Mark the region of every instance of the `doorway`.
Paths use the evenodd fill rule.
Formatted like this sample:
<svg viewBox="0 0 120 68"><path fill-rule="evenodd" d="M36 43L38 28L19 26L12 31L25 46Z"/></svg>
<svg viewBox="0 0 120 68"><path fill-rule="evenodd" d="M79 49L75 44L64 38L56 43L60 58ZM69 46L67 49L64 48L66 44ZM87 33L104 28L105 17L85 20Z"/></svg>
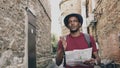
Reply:
<svg viewBox="0 0 120 68"><path fill-rule="evenodd" d="M36 25L35 27L36 18L35 17L30 10L27 10L28 20L28 68L36 68L36 37L35 39L36 35Z"/></svg>

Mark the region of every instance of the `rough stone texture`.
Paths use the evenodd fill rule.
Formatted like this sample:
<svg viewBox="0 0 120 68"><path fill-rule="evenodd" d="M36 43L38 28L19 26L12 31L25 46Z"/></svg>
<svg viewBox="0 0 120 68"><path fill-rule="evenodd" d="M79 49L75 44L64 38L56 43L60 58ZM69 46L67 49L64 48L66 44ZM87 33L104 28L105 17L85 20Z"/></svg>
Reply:
<svg viewBox="0 0 120 68"><path fill-rule="evenodd" d="M36 44L37 48L36 46L37 56L35 57L37 57L36 61L37 59L37 68L45 68L45 67L48 63L50 59L51 61L50 57L51 59L51 47L50 40L51 42L50 36L51 38L50 32L51 26L50 28L50 23L51 19L50 21L50 16L48 17L46 13L46 12L49 13L51 13L49 12L48 12L45 10L46 9L41 6L44 4L40 3L37 4L38 1L32 3L31 1L31 4L36 4L36 7L35 5L34 9L36 12L36 16L37 20L36 24L39 24L37 25L36 26L37 32L36 30L37 34L36 38L36 42L37 46ZM40 0L39 2L41 2ZM51 14L47 14L49 15Z"/></svg>
<svg viewBox="0 0 120 68"><path fill-rule="evenodd" d="M97 7L98 5L97 9L96 7L95 16L98 21L97 26L96 25L97 29L98 41L101 49L99 50L101 50L101 54L102 58L112 59L116 61L118 63L120 63L120 47L119 49L120 45L120 41L118 35L120 34L119 30L120 32L120 19L119 21L120 17L120 1L118 0L110 0L112 1L105 0L101 0L103 1L98 1L96 5Z"/></svg>
<svg viewBox="0 0 120 68"><path fill-rule="evenodd" d="M0 61L4 60L3 61L3 62L0 63L0 68L5 68L9 66L15 66L17 68L18 65L23 64L24 60L23 62L24 55L25 37L25 33L24 31L25 27L24 23L25 25L25 16L24 12L25 12L23 8L23 5L20 6L20 2L21 3L25 4L21 1L19 1L15 0L17 1L12 0L10 1L4 0L0 0L0 15L1 13L0 18L0 52L1 56L0 57Z"/></svg>
<svg viewBox="0 0 120 68"><path fill-rule="evenodd" d="M50 35L51 37L50 32L51 24L50 15L50 6L46 4L46 3L50 3L48 1L44 1L44 2L41 0L42 1L36 0L0 0L0 33L0 61L3 61L1 62L0 63L0 68L26 68L24 62L26 61L25 56L25 47L26 39L25 41L26 35L25 28L26 28L25 24L27 23L26 20L27 15L26 14L26 10L25 8L27 7L31 9L33 13L36 17L36 41L37 63L37 68L45 68L45 66L47 66L48 62L52 61L51 60L51 52ZM43 5L44 3L47 5ZM42 67L40 66L41 64L42 66ZM45 65L43 64L47 64Z"/></svg>
<svg viewBox="0 0 120 68"><path fill-rule="evenodd" d="M70 13L81 13L81 6L80 8L81 4L81 0L62 0L60 4L60 8L63 16L64 16Z"/></svg>
<svg viewBox="0 0 120 68"><path fill-rule="evenodd" d="M40 0L40 1L42 5L43 7L44 5L44 8L46 11L49 17L51 16L50 11L51 13L50 9L51 11L50 7L51 5L50 4L50 0Z"/></svg>

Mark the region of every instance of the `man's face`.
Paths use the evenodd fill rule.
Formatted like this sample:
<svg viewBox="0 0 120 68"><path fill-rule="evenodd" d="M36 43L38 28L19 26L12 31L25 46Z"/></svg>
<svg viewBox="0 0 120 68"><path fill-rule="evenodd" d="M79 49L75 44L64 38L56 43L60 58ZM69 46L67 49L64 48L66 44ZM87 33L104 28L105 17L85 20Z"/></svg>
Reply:
<svg viewBox="0 0 120 68"><path fill-rule="evenodd" d="M68 20L68 27L70 30L70 31L74 32L78 31L81 26L81 24L79 22L78 18L73 16L74 17L70 17Z"/></svg>

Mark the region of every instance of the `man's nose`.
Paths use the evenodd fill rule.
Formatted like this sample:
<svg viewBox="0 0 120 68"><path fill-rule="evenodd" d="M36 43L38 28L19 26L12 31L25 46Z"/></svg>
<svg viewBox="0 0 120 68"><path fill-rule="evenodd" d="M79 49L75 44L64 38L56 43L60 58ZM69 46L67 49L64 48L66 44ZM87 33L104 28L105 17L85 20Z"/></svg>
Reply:
<svg viewBox="0 0 120 68"><path fill-rule="evenodd" d="M76 21L72 20L74 21L70 21L70 23L74 23Z"/></svg>

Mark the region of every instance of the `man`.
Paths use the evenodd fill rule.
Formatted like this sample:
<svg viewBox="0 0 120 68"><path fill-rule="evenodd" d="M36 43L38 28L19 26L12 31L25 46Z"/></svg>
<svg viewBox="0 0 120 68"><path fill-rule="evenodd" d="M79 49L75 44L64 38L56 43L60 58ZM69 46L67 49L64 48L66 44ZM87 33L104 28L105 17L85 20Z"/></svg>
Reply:
<svg viewBox="0 0 120 68"><path fill-rule="evenodd" d="M58 43L58 48L56 58L56 63L58 66L62 63L63 57L63 51L71 51L77 49L83 49L88 48L88 45L84 37L84 35L81 31L80 33L80 27L81 27L83 23L83 19L81 15L79 14L74 13L72 14L67 15L64 19L64 23L66 27L70 30L70 34L66 35L66 40L64 37L60 37L60 41ZM97 63L100 63L100 58L97 53L98 51L96 47L95 42L93 38L93 37L90 36L90 39L92 47L92 52L95 57L96 58L92 58L88 60L87 60L84 62L83 63L87 64L87 66L83 66L78 64L79 65L70 66L66 64L66 68L94 68L93 65L97 60Z"/></svg>

